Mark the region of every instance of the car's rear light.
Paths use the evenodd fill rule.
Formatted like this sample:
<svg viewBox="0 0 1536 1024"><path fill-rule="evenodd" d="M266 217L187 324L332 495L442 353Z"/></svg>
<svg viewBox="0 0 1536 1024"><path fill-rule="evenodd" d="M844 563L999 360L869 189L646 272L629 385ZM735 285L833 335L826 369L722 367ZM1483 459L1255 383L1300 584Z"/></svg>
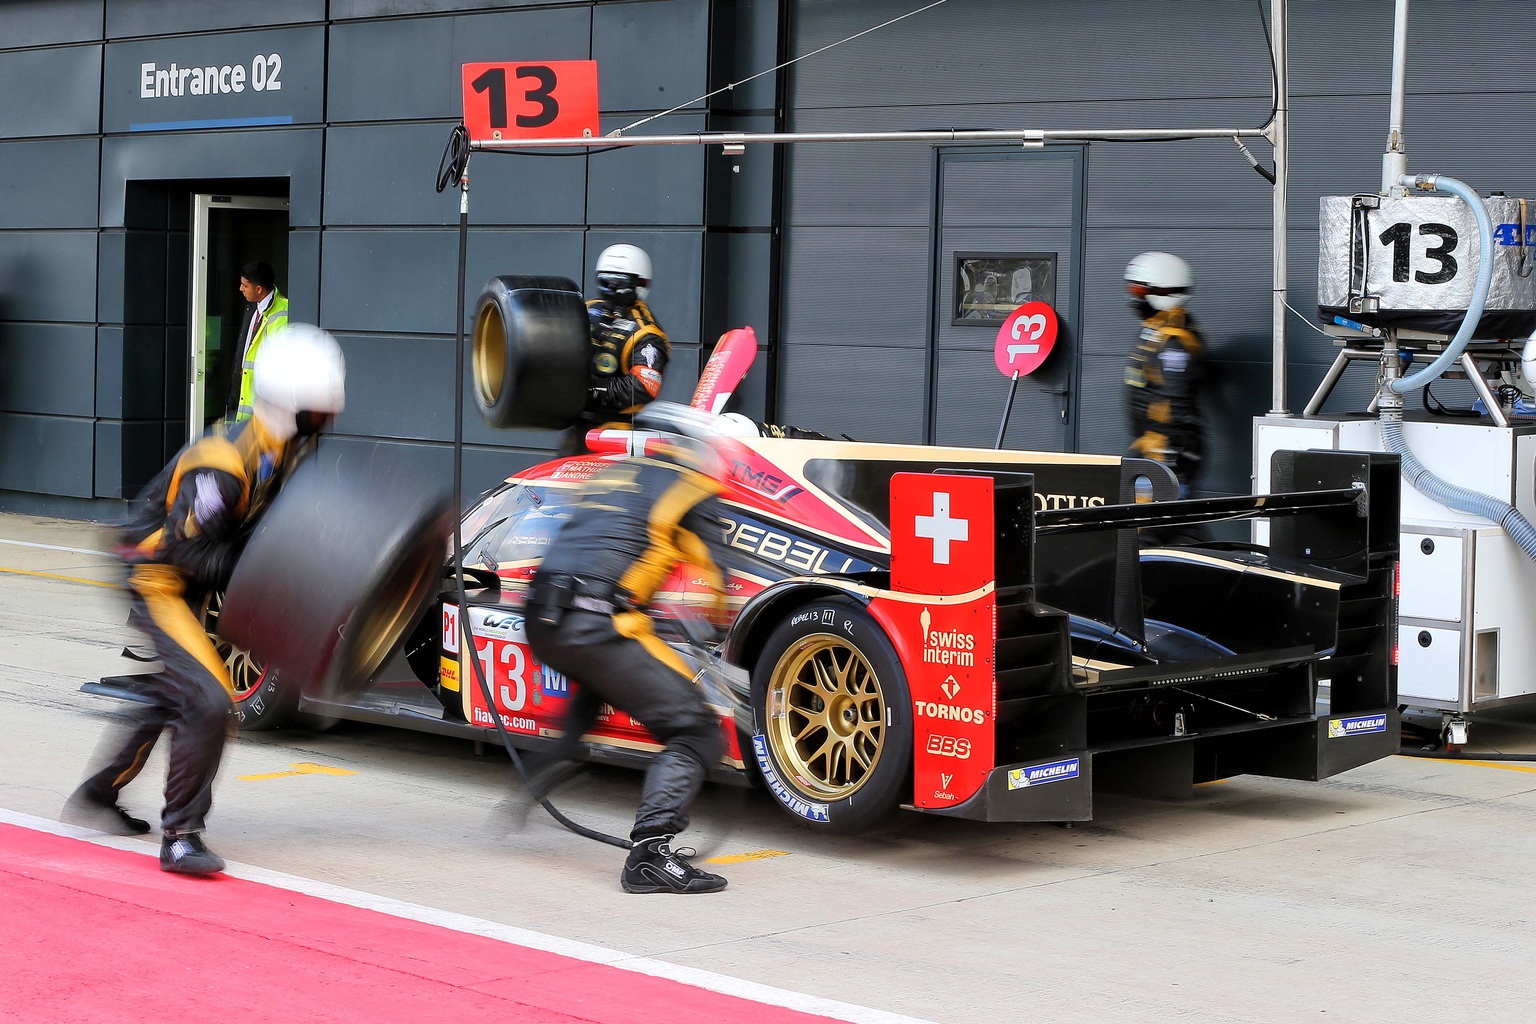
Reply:
<svg viewBox="0 0 1536 1024"><path fill-rule="evenodd" d="M1401 563L1397 561L1394 566L1393 599L1400 599L1401 589Z"/></svg>

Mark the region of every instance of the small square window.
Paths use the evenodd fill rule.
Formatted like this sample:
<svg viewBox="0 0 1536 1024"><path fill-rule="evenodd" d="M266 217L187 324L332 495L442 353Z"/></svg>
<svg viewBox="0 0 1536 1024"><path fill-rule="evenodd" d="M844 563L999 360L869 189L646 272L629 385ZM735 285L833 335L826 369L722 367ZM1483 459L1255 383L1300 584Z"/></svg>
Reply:
<svg viewBox="0 0 1536 1024"><path fill-rule="evenodd" d="M1042 301L1056 307L1056 253L955 253L954 258L955 271L953 293L952 325L986 326L1000 324L1016 308L1030 301Z"/></svg>

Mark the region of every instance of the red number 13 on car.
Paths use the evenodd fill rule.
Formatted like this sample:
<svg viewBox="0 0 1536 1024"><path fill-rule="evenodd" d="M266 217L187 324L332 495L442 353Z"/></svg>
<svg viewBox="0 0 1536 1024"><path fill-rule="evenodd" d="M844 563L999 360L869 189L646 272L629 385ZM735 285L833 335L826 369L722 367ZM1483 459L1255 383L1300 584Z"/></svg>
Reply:
<svg viewBox="0 0 1536 1024"><path fill-rule="evenodd" d="M597 63L589 60L528 63L470 63L462 66L464 124L472 141L547 138L591 138L598 133Z"/></svg>

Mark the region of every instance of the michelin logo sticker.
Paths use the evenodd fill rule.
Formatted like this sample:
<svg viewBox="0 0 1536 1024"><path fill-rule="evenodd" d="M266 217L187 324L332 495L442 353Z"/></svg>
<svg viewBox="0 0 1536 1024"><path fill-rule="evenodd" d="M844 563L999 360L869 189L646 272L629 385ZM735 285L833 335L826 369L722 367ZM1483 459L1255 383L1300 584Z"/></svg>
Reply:
<svg viewBox="0 0 1536 1024"><path fill-rule="evenodd" d="M772 793L788 810L810 821L828 822L828 806L823 803L811 803L793 794L782 782L768 757L766 739L761 735L755 735L752 740L757 763L765 781Z"/></svg>
<svg viewBox="0 0 1536 1024"><path fill-rule="evenodd" d="M1357 735L1386 732L1387 715L1373 715L1339 719L1330 719L1328 723L1328 738L1338 738Z"/></svg>
<svg viewBox="0 0 1536 1024"><path fill-rule="evenodd" d="M1010 770L1008 774L1008 787L1010 791L1078 778L1080 771L1080 762L1077 757L1065 760Z"/></svg>

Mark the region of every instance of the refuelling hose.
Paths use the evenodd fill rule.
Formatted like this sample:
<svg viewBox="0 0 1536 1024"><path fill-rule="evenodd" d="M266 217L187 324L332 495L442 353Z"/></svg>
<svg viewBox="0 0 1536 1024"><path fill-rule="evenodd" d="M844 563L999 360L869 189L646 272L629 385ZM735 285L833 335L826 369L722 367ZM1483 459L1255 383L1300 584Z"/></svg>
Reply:
<svg viewBox="0 0 1536 1024"><path fill-rule="evenodd" d="M1381 435L1387 450L1400 456L1401 474L1410 487L1452 509L1491 520L1501 526L1529 557L1536 561L1536 529L1516 508L1499 498L1446 482L1424 466L1412 452L1403 433L1400 404L1383 402L1380 420ZM1398 180L1403 187L1445 191L1460 198L1473 212L1477 222L1480 246L1478 271L1466 315L1449 345L1437 358L1415 374L1386 381L1384 390L1399 396L1430 383L1458 361L1480 322L1493 279L1493 229L1487 208L1476 192L1460 180L1443 175L1403 175Z"/></svg>

